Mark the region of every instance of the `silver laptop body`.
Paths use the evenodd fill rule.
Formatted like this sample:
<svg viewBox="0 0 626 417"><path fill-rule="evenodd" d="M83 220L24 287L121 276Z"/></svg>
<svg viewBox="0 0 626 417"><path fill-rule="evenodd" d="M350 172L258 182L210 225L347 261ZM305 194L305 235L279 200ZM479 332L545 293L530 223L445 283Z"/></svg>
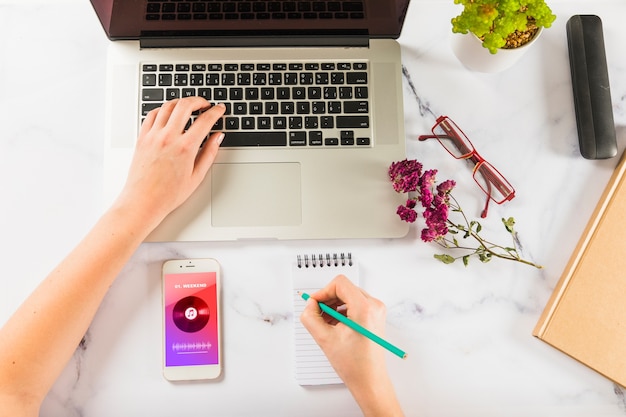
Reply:
<svg viewBox="0 0 626 417"><path fill-rule="evenodd" d="M202 0L189 1L189 8L177 8L186 1L144 1L91 0L111 42L108 55L104 167L104 193L107 204L113 200L124 184L142 117L149 108L158 104L150 94L162 87L164 99L172 98L171 94L206 94L211 71L218 74L215 78L230 79L234 89L242 82L237 94L265 94L264 85L256 86L249 75L259 67L279 76L279 85L294 104L283 106L274 95L269 99L257 96L248 104L241 106L244 98L224 92L226 100L217 100L217 86L208 100L227 102L233 119L221 126L226 136L218 157L205 180L187 202L168 216L149 237L147 241L195 241L265 239L390 238L405 236L409 227L394 214L402 198L393 191L386 174L389 163L405 158L400 48L396 40L409 0L364 2L318 1L299 7L300 1L264 3L296 3L296 8L326 10L327 15L317 20L328 19L328 9L346 8L356 16L356 23L342 15L346 29L301 27L313 24L303 17L281 17L282 29L266 32L257 28L250 15L236 23L211 20L210 14L185 16L182 23L176 19L181 10L192 12ZM351 102L337 105L350 113L331 114L334 104L318 105L316 99L329 93L347 91ZM240 107L266 107L266 101L278 102L277 114L234 117ZM397 30L386 37L372 37L365 25L383 26L375 16L396 21ZM351 81L366 87L364 96L354 97L357 90L344 87L349 75L345 68L359 72ZM311 75L297 75L295 80L285 74L295 68ZM301 92L315 94L314 99L293 97ZM311 116L299 112L312 107L319 112ZM187 70L182 76L168 74L171 69ZM329 120L333 128L323 130L319 123ZM165 18L165 4L176 11ZM159 85L162 79L169 79L171 89ZM247 28L239 31L226 28L226 24ZM270 144L254 142L258 138L269 138ZM184 81L176 88L172 76ZM196 89L190 90L194 74ZM150 16L157 8L161 15ZM267 134L277 129L283 134ZM251 120L253 129L244 125ZM260 127L267 119L269 126ZM207 6L217 1L205 1Z"/></svg>

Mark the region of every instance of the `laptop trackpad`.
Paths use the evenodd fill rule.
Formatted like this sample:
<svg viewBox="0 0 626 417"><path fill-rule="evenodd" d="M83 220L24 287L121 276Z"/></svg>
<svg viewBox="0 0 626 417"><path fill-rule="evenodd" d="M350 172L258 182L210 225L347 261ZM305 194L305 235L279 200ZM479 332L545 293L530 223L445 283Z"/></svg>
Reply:
<svg viewBox="0 0 626 417"><path fill-rule="evenodd" d="M299 163L235 163L231 164L213 164L212 169L212 194L211 199L212 225L217 227L266 226L289 226L300 225L302 220L301 189L301 172Z"/></svg>

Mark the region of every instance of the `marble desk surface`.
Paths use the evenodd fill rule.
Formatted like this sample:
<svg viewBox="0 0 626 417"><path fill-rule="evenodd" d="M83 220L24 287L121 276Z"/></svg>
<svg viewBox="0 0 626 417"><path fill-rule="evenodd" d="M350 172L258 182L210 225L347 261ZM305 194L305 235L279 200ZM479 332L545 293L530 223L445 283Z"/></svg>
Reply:
<svg viewBox="0 0 626 417"><path fill-rule="evenodd" d="M474 73L464 68L451 52L449 20L460 10L451 0L413 0L402 37L403 61L416 89L416 97L404 79L407 153L440 172L439 177L458 180L465 210L478 216L483 199L466 165L452 159L435 143L417 143L416 136L429 132L435 114L451 115L472 139L482 155L500 169L516 188L517 198L501 206L492 206L484 230L502 238L500 217L514 216L525 256L545 266L542 270L507 261L446 265L432 259L438 248L420 241L418 224L401 240L373 240L142 244L113 285L82 344L45 401L41 416L355 416L361 414L344 386L303 388L294 381L291 290L291 263L297 254L348 251L361 261L361 285L388 305L388 338L410 354L405 362L389 355L388 365L407 416L626 416L626 391L582 365L532 337L531 332L618 160L585 161L578 150L564 23L573 14L596 14L602 17L620 155L626 142L626 57L624 51L626 4L623 0L551 0L557 20L515 67L497 74ZM0 229L2 233L0 292L0 323L4 321L35 286L85 234L101 212L104 88L107 41L88 0L0 0ZM223 266L224 377L220 382L172 384L161 377L160 266L164 260L185 257L215 257Z"/></svg>

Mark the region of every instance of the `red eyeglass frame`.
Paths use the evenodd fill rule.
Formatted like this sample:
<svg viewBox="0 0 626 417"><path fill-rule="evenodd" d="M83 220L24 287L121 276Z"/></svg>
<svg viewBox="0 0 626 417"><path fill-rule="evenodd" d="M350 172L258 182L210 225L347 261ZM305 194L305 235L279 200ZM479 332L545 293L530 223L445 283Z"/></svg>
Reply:
<svg viewBox="0 0 626 417"><path fill-rule="evenodd" d="M420 142L429 139L436 139L453 158L468 160L474 163L472 175L479 188L488 196L483 210L480 217L484 218L487 216L489 203L492 199L495 203L500 204L512 200L515 196L515 189L497 169L480 155L472 143L462 130L452 119L447 116L439 116L432 128L432 135L421 135L417 138ZM455 147L462 154L459 156L455 155L441 139L443 138L450 139ZM496 188L498 193L504 198L496 199L491 190L492 185ZM476 177L477 173L481 174L485 181L486 190ZM437 134L436 130L439 126L447 135Z"/></svg>

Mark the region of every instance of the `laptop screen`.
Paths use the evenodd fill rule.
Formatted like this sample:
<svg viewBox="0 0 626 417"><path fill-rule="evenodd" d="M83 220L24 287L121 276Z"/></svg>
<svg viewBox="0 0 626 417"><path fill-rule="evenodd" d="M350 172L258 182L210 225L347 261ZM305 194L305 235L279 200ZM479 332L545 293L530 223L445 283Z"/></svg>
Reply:
<svg viewBox="0 0 626 417"><path fill-rule="evenodd" d="M409 0L244 0L90 0L107 34L110 39L153 39L157 44L159 39L177 39L181 40L199 38L210 40L216 45L223 45L234 39L262 40L254 44L333 44L332 39L341 38L397 38L400 34Z"/></svg>

